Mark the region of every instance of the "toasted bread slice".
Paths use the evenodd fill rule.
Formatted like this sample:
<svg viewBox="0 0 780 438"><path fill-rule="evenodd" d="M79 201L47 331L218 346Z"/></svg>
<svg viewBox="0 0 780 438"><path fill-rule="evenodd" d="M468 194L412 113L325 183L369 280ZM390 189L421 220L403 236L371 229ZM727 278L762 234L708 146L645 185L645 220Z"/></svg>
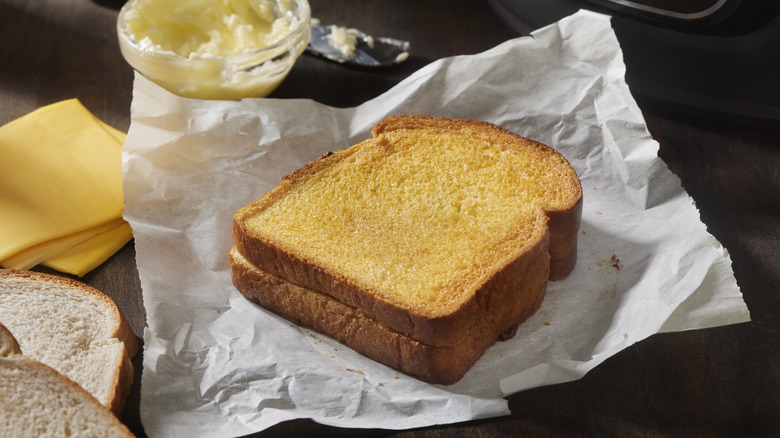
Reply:
<svg viewBox="0 0 780 438"><path fill-rule="evenodd" d="M15 338L1 323L0 326L0 435L10 438L19 437L132 437L133 435L108 408L100 403L81 387L49 367L23 355Z"/></svg>
<svg viewBox="0 0 780 438"><path fill-rule="evenodd" d="M138 351L138 342L127 322L113 301L101 292L85 284L68 278L35 272L0 269L0 322L6 326L18 341L26 356L47 365L79 385L119 416L133 381L133 368L130 359Z"/></svg>
<svg viewBox="0 0 780 438"><path fill-rule="evenodd" d="M351 148L322 157L285 178L280 185L258 201L240 210L234 217L234 240L239 251L253 264L301 286L328 294L348 305L365 310L372 317L394 329L432 345L453 345L463 338L465 308L476 305L476 314L487 313L483 303L475 303L486 285L503 291L488 292L482 299L504 309L519 288L565 277L573 269L582 198L580 183L568 161L552 149L488 123L417 116L397 116L380 123L372 132L374 138ZM533 273L519 279L515 261L538 251L551 261L533 260ZM519 321L498 316L507 328Z"/></svg>
<svg viewBox="0 0 780 438"><path fill-rule="evenodd" d="M430 346L389 328L370 317L360 309L348 306L325 294L293 284L282 278L271 274L253 265L234 248L229 253L233 282L246 298L298 325L308 327L330 336L361 354L385 365L430 383L449 385L458 382L468 370L498 338L484 336L473 336L454 346ZM541 295L537 295L539 301L527 308L531 314L541 303Z"/></svg>
<svg viewBox="0 0 780 438"><path fill-rule="evenodd" d="M372 130L372 138L348 149L323 156L293 173L262 198L238 211L233 222L234 249L256 270L239 269L259 277L257 270L309 291L326 295L379 325L429 347L461 348L465 345L480 345L480 353L499 338L511 336L518 325L539 308L549 279L565 278L576 262L576 243L581 214L582 192L577 175L566 159L553 149L489 123L418 116L396 116L383 121ZM261 303L265 282L255 281L250 291L240 272L233 280L240 292ZM320 329L339 339L327 320ZM279 311L289 319L304 321L292 311Z"/></svg>

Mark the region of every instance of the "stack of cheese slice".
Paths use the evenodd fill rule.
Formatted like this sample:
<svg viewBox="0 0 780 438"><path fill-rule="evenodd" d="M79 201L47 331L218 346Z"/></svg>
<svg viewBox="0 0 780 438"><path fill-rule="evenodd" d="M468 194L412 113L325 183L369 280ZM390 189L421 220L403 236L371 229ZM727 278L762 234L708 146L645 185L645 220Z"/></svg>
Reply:
<svg viewBox="0 0 780 438"><path fill-rule="evenodd" d="M123 203L121 165L121 151L126 135L98 120L75 98L43 107L0 128L0 212L0 267L26 269L41 264L66 273L82 276L106 260L132 238L130 226L122 219Z"/></svg>

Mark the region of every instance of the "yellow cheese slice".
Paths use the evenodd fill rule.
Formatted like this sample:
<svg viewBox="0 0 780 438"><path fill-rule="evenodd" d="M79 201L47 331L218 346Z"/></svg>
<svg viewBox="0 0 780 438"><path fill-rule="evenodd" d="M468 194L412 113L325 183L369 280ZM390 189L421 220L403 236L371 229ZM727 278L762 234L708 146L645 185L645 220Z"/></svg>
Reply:
<svg viewBox="0 0 780 438"><path fill-rule="evenodd" d="M119 225L88 240L70 249L44 261L43 265L65 273L76 275L80 277L86 274L104 262L132 239L132 231L130 225L122 220Z"/></svg>
<svg viewBox="0 0 780 438"><path fill-rule="evenodd" d="M33 246L0 261L0 265L6 268L10 268L24 270L32 268L40 263L76 246L100 234L119 226L125 220L121 219L115 219L108 222L86 230L81 231L68 235L59 237Z"/></svg>
<svg viewBox="0 0 780 438"><path fill-rule="evenodd" d="M43 107L0 128L0 205L0 260L15 257L51 258L55 250L64 250L105 231L105 224L115 220L121 222L123 203L121 173L121 147L126 135L98 120L75 98Z"/></svg>
<svg viewBox="0 0 780 438"><path fill-rule="evenodd" d="M96 118L94 119L111 135L115 138L120 145L123 145L126 140L127 134L103 122Z"/></svg>

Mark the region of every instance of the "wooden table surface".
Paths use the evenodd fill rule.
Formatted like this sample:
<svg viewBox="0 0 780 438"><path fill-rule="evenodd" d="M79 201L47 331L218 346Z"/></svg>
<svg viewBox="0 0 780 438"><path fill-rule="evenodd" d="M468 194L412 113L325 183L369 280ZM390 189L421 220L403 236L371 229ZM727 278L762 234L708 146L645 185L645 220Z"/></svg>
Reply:
<svg viewBox="0 0 780 438"><path fill-rule="evenodd" d="M672 436L780 436L780 143L780 131L776 128L731 121L679 117L641 104L652 136L661 144L660 154L695 200L703 222L731 254L734 272L752 316L752 322L719 328L653 336L612 357L579 381L529 390L509 397L510 416L406 431L342 430L303 420L282 423L263 432L261 436L329 436L478 437L523 435ZM121 130L128 129L133 73L119 53L114 26L120 1L104 0L0 0L0 125L47 104L75 97L98 117ZM334 64L303 56L273 98L309 98L338 107L352 106L379 95L422 66L445 56L479 53L517 35L482 1L413 0L383 1L311 0L313 15L325 22L354 26L378 36L392 36L412 41L412 57L405 63L390 69L368 71ZM145 316L132 242L82 280L111 296L129 319L137 336L142 336ZM139 436L144 436L139 420L139 373L122 420ZM142 364L140 353L133 362L139 372Z"/></svg>

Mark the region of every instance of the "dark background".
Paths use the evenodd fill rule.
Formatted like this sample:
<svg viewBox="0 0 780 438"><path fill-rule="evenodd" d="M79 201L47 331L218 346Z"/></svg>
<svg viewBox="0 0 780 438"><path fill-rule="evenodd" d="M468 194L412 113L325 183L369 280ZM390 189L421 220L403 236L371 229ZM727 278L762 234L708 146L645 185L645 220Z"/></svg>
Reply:
<svg viewBox="0 0 780 438"><path fill-rule="evenodd" d="M713 118L702 112L674 109L640 100L650 132L660 144L660 154L695 201L708 230L726 247L732 258L734 272L752 316L749 323L711 329L656 335L617 354L579 381L526 391L509 397L511 416L405 431L335 429L303 419L280 424L260 434L264 436L373 436L417 437L570 436L780 436L780 152L778 128L739 117ZM125 132L129 125L133 72L120 55L115 34L115 19L122 2L79 0L0 0L0 125L45 105L76 96L99 118ZM351 107L379 95L424 65L446 56L478 53L519 35L484 1L409 0L385 1L311 0L313 15L324 22L356 27L376 36L390 36L411 41L411 55L407 62L389 69L365 70L331 63L304 55L272 98L308 98L337 107ZM140 338L143 334L144 312L132 241L102 266L81 279L115 299ZM138 436L144 435L137 414L141 353L133 360L138 373L123 419Z"/></svg>

